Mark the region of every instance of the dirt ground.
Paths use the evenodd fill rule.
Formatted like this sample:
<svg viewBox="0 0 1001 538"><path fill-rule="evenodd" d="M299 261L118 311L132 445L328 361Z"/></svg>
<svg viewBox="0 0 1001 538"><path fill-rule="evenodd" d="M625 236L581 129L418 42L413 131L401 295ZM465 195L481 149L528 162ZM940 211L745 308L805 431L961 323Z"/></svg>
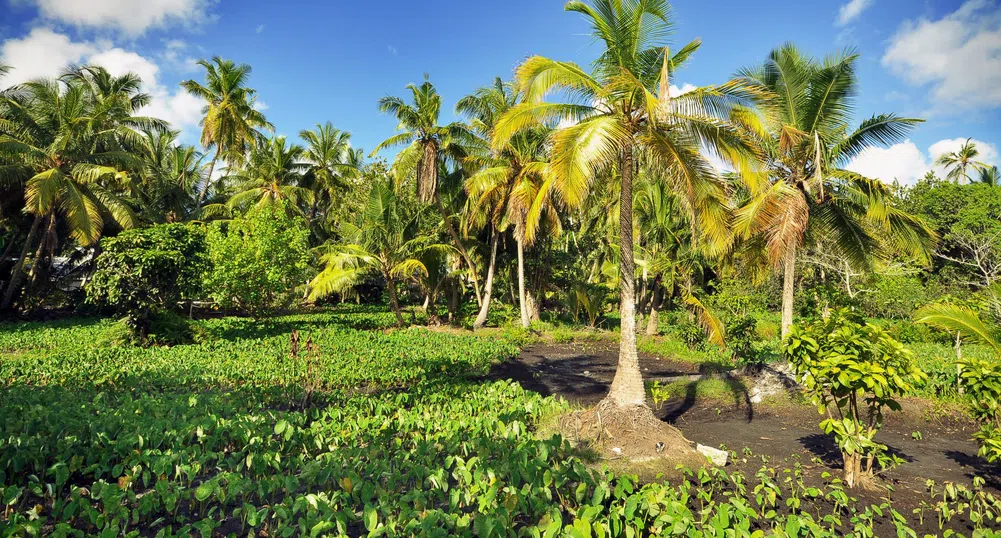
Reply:
<svg viewBox="0 0 1001 538"><path fill-rule="evenodd" d="M663 420L676 426L691 441L736 452L738 458L727 465L727 470L739 470L752 477L763 465L779 469L802 463L808 481L818 481L824 471L839 475L840 457L832 437L823 434L817 427L822 418L811 404L787 399L752 406L746 392L751 381L737 377L730 384L733 395L722 400L700 401L693 390L700 377L699 366L641 353L640 362L645 379L664 381L683 380L692 387L687 396L667 401L653 411ZM1001 494L1001 466L988 464L976 456L978 446L971 438L975 426L961 415L935 412L931 402L908 398L903 403L904 411L889 414L877 439L906 462L884 474L882 483L893 486L892 498L896 507L910 519L912 510L924 501L934 504L926 489L926 480L969 484L975 475L983 477L995 495ZM617 360L617 348L614 343L538 344L525 349L520 356L496 366L490 376L516 380L525 388L547 395L559 395L576 404L587 406L598 402L606 393L613 377ZM859 502L878 504L887 491L859 491ZM963 532L964 522L954 520L953 529ZM935 534L939 532L936 524L926 530Z"/></svg>

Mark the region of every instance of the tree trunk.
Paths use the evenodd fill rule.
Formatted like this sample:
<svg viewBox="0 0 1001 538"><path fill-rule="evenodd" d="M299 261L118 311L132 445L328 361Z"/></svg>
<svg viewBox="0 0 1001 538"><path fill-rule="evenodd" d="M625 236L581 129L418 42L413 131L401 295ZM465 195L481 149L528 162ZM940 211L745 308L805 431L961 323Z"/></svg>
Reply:
<svg viewBox="0 0 1001 538"><path fill-rule="evenodd" d="M221 146L217 145L215 154L209 164L207 175L198 196L198 203L199 209L204 200L209 186L212 180L212 175L218 159L219 159L221 152Z"/></svg>
<svg viewBox="0 0 1001 538"><path fill-rule="evenodd" d="M491 236L491 252L481 307L476 319L473 324L473 331L483 327L487 321L492 292L492 286L495 269L496 257L498 242L498 232L493 228Z"/></svg>
<svg viewBox="0 0 1001 538"><path fill-rule="evenodd" d="M36 215L34 219L28 235L22 248L21 254L11 274L10 281L4 296L2 304L0 304L0 310L8 310L11 306L13 302L15 294L19 289L22 280L24 276L24 265L32 243L37 235L43 219L40 215Z"/></svg>
<svg viewBox="0 0 1001 538"><path fill-rule="evenodd" d="M47 244L52 242L55 231L55 221L54 217L50 215L46 220L46 230L39 241L39 245L33 260L28 276L28 290L33 289L38 277L45 258L45 253ZM55 250L50 246L50 251ZM49 259L51 264L51 253Z"/></svg>
<svg viewBox="0 0 1001 538"><path fill-rule="evenodd" d="M383 275L386 281L389 297L391 309L395 315L398 327L403 327L405 323L400 307L395 282L387 271L383 271Z"/></svg>
<svg viewBox="0 0 1001 538"><path fill-rule="evenodd" d="M525 287L524 262L524 243L523 238L518 237L517 242L518 270L518 285L519 301L521 317L522 327L527 329L530 325L530 322Z"/></svg>
<svg viewBox="0 0 1001 538"><path fill-rule="evenodd" d="M649 316L646 329L646 334L650 336L658 335L659 331L659 311L662 294L661 287L661 276L657 275L654 280L651 292L652 295L650 303Z"/></svg>
<svg viewBox="0 0 1001 538"><path fill-rule="evenodd" d="M632 147L628 145L623 149L621 164L620 211L619 225L621 254L620 259L620 345L617 369L607 398L620 407L646 405L646 395L639 363L636 339L635 299L635 278L633 232L633 160Z"/></svg>
<svg viewBox="0 0 1001 538"><path fill-rule="evenodd" d="M541 318L540 313L540 304L531 290L526 289L525 295L528 314L530 321L540 321Z"/></svg>
<svg viewBox="0 0 1001 538"><path fill-rule="evenodd" d="M476 267L469 255L450 219L441 201L439 193L435 192L434 197L435 204L445 224L447 232L452 239L460 253L461 256L470 269L473 282L474 293L478 306L482 306L482 302Z"/></svg>
<svg viewBox="0 0 1001 538"><path fill-rule="evenodd" d="M957 363L962 359L962 350L961 346L962 342L961 331L957 331L954 347L957 361L956 370L957 368L957 390L959 394L963 394L963 386L961 374L962 374L962 366Z"/></svg>
<svg viewBox="0 0 1001 538"><path fill-rule="evenodd" d="M795 246L792 246L785 256L784 262L783 281L781 321L781 335L783 339L787 336L793 321L794 292L795 276L796 250Z"/></svg>

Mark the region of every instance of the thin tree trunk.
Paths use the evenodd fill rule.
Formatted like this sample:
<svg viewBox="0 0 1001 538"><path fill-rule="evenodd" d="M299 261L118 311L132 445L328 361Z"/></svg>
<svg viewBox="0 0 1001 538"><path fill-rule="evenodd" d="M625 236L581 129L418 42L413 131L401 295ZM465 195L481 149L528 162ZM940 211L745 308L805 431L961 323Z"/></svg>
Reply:
<svg viewBox="0 0 1001 538"><path fill-rule="evenodd" d="M518 237L517 242L518 270L518 283L519 301L521 317L522 327L527 329L530 325L529 315L525 287L524 262L524 245L523 238Z"/></svg>
<svg viewBox="0 0 1001 538"><path fill-rule="evenodd" d="M781 316L781 335L783 339L788 335L793 319L794 294L796 253L796 247L792 246L785 256L784 262L783 281Z"/></svg>
<svg viewBox="0 0 1001 538"><path fill-rule="evenodd" d="M962 366L957 363L962 359L962 350L961 346L962 342L961 331L957 331L954 348L957 361L956 370L957 368L957 390L959 394L963 394L963 386L961 374L962 374Z"/></svg>
<svg viewBox="0 0 1001 538"><path fill-rule="evenodd" d="M46 231L41 238L28 275L28 286L30 290L37 281L45 254L47 243L51 242L51 239L54 234L55 219L50 215L47 219Z"/></svg>
<svg viewBox="0 0 1001 538"><path fill-rule="evenodd" d="M658 274L654 279L653 286L651 292L650 310L646 330L646 334L650 336L659 334L659 311L661 299L661 276Z"/></svg>
<svg viewBox="0 0 1001 538"><path fill-rule="evenodd" d="M14 233L11 237L9 242L5 247L3 252L0 256L0 269L5 265L7 260L11 255L14 249L18 235L16 230L14 230Z"/></svg>
<svg viewBox="0 0 1001 538"><path fill-rule="evenodd" d="M212 179L212 175L218 159L219 159L221 152L221 146L217 145L216 152L209 164L207 175L198 196L198 205L200 209L202 202L203 202Z"/></svg>
<svg viewBox="0 0 1001 538"><path fill-rule="evenodd" d="M403 327L405 323L400 307L395 282L387 271L383 271L383 275L386 280L391 309L395 315L398 327Z"/></svg>
<svg viewBox="0 0 1001 538"><path fill-rule="evenodd" d="M492 292L492 286L495 269L496 257L498 242L498 232L493 228L491 236L491 253L490 257L482 302L478 315L473 324L473 331L483 327L487 321Z"/></svg>
<svg viewBox="0 0 1001 538"><path fill-rule="evenodd" d="M43 219L40 215L36 215L22 249L21 254L11 274L10 281L4 296L2 304L0 304L0 310L8 310L12 305L15 293L19 288L24 275L24 265L32 243L37 235Z"/></svg>
<svg viewBox="0 0 1001 538"><path fill-rule="evenodd" d="M620 407L646 405L646 395L639 363L636 338L635 298L635 278L633 232L633 149L628 145L623 149L621 165L620 210L619 226L621 255L620 260L620 345L617 369L607 398Z"/></svg>
<svg viewBox="0 0 1001 538"><path fill-rule="evenodd" d="M474 293L478 306L482 306L482 302L476 266L473 262L466 249L462 243L459 236L443 206L439 194L435 191L434 200L435 204L445 224L446 229L459 251L463 259L470 268L473 285Z"/></svg>

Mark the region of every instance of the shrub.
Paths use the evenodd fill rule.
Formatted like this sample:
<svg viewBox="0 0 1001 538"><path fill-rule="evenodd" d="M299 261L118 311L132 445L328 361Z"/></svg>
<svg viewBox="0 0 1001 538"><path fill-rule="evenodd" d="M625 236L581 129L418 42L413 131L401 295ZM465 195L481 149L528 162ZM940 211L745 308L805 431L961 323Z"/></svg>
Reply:
<svg viewBox="0 0 1001 538"><path fill-rule="evenodd" d="M209 227L207 238L212 267L205 280L205 286L211 298L224 308L237 308L255 315L290 307L297 299L295 288L307 281L311 256L308 243L309 231L302 219L289 215L280 203L227 222L214 223Z"/></svg>
<svg viewBox="0 0 1001 538"><path fill-rule="evenodd" d="M204 232L198 228L182 224L164 224L142 229L127 230L115 237L101 241L103 250L96 260L96 272L87 287L88 302L110 307L123 316L140 341L146 339L151 319L160 313L175 308L178 301L193 298L201 289L201 277L208 267L208 258Z"/></svg>
<svg viewBox="0 0 1001 538"><path fill-rule="evenodd" d="M749 315L731 319L726 325L726 341L727 347L733 355L738 365L746 366L761 366L761 361L753 346L757 336L757 320Z"/></svg>
<svg viewBox="0 0 1001 538"><path fill-rule="evenodd" d="M958 362L960 383L969 395L971 412L981 425L981 430L973 435L980 443L979 455L991 462L1001 461L1001 362L971 358Z"/></svg>
<svg viewBox="0 0 1001 538"><path fill-rule="evenodd" d="M875 317L897 319L909 319L915 310L940 295L941 289L931 289L924 284L921 279L910 275L877 275L873 276L871 285L873 288L871 292L859 295L858 305L864 314L870 317Z"/></svg>
<svg viewBox="0 0 1001 538"><path fill-rule="evenodd" d="M877 463L882 469L890 460L886 454L886 446L875 442L874 437L882 427L884 409L901 410L896 397L912 390L915 385L924 381L926 376L917 366L912 353L876 325L854 319L846 311L838 310L828 320L805 326L794 326L783 344L783 352L795 369L820 412L828 415L820 424L825 433L834 435L844 461L845 482L852 488L863 475L872 476Z"/></svg>

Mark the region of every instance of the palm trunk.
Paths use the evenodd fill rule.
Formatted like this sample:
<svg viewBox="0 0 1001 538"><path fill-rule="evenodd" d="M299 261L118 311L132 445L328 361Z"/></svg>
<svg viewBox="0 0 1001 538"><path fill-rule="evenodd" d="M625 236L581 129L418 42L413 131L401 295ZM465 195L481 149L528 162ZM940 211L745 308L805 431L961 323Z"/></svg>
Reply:
<svg viewBox="0 0 1001 538"><path fill-rule="evenodd" d="M395 315L397 322L397 326L402 327L406 324L405 323L400 307L395 283L388 271L383 271L383 275L386 281L389 297L391 309Z"/></svg>
<svg viewBox="0 0 1001 538"><path fill-rule="evenodd" d="M217 143L217 148L214 156L209 164L207 175L198 196L198 203L199 209L204 200L209 186L210 185L213 172L218 159L221 153L221 147Z"/></svg>
<svg viewBox="0 0 1001 538"><path fill-rule="evenodd" d="M55 221L54 217L50 215L47 219L46 231L41 238L28 275L28 288L32 289L38 278L43 261L45 257L46 246L49 246L50 252L54 250L53 246L47 244L52 242L55 231ZM51 264L51 254L49 260Z"/></svg>
<svg viewBox="0 0 1001 538"><path fill-rule="evenodd" d="M529 315L525 287L524 262L524 242L522 237L517 237L517 244L518 268L518 283L519 301L521 317L522 327L527 329L530 325Z"/></svg>
<svg viewBox="0 0 1001 538"><path fill-rule="evenodd" d="M657 275L654 279L653 286L651 293L650 310L646 330L646 334L650 336L657 335L659 332L659 311L661 299L661 276Z"/></svg>
<svg viewBox="0 0 1001 538"><path fill-rule="evenodd" d="M40 215L36 215L22 249L21 254L11 274L10 281L4 296L2 304L0 304L0 310L8 310L11 306L16 292L19 288L24 275L24 264L32 243L37 235L43 219Z"/></svg>
<svg viewBox="0 0 1001 538"><path fill-rule="evenodd" d="M783 339L787 336L792 325L793 321L794 292L795 276L796 250L796 246L791 246L785 257L784 261L783 284L781 314L781 335Z"/></svg>
<svg viewBox="0 0 1001 538"><path fill-rule="evenodd" d="M482 301L480 310L473 324L473 331L481 328L486 324L491 299L492 291L493 278L495 270L496 257L498 242L498 232L493 228L491 236L491 253Z"/></svg>
<svg viewBox="0 0 1001 538"><path fill-rule="evenodd" d="M621 320L619 357L616 372L607 398L620 407L646 405L646 395L639 363L636 338L635 298L635 276L633 234L633 159L632 148L628 145L623 149L621 163L620 214L619 224L620 230L620 314Z"/></svg>
<svg viewBox="0 0 1001 538"><path fill-rule="evenodd" d="M435 191L434 198L435 204L445 224L448 233L452 239L466 264L470 269L474 292L478 306L482 306L482 302L476 267L469 255L468 252L462 243L459 236L443 206L439 194Z"/></svg>

